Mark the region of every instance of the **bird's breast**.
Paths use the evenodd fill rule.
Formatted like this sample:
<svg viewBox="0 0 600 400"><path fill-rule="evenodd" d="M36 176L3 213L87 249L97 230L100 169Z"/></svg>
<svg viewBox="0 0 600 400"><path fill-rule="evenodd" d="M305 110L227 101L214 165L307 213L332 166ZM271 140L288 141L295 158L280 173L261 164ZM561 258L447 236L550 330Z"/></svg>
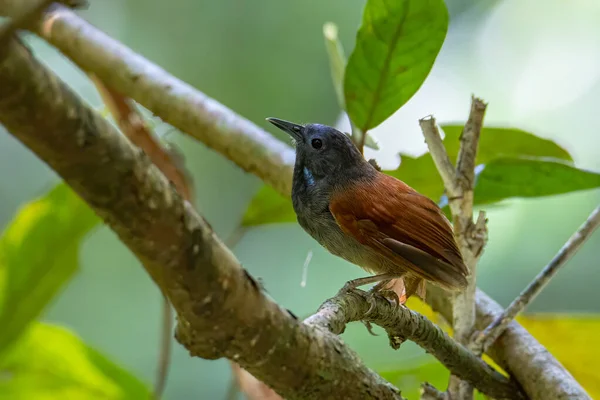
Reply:
<svg viewBox="0 0 600 400"><path fill-rule="evenodd" d="M322 246L331 253L352 263L357 265L371 273L379 273L386 272L391 266L388 261L373 251L342 231L327 207L325 210L312 209L305 204L295 204L295 208L298 207L297 213L299 225Z"/></svg>

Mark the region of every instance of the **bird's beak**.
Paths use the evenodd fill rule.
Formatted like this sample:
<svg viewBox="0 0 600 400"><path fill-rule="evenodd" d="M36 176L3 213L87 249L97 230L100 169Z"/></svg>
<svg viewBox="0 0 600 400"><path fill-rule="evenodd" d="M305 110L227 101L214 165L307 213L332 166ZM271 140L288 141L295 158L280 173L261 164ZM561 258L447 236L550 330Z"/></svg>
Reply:
<svg viewBox="0 0 600 400"><path fill-rule="evenodd" d="M303 136L304 126L287 121L275 118L270 117L265 119L283 131L287 133L291 136L298 141L303 141Z"/></svg>

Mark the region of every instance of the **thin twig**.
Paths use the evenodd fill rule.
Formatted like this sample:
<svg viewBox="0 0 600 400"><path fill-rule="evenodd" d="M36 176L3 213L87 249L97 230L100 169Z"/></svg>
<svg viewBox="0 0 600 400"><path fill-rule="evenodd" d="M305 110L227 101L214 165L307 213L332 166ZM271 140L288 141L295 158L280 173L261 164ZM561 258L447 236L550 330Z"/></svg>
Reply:
<svg viewBox="0 0 600 400"><path fill-rule="evenodd" d="M456 177L458 186L462 187L464 191L473 190L474 185L475 165L480 135L487 106L481 99L472 96L470 113L460 138L461 143L456 164ZM472 215L472 200L469 202L461 202L466 207L471 207L471 209L463 208L462 215Z"/></svg>
<svg viewBox="0 0 600 400"><path fill-rule="evenodd" d="M518 387L475 355L468 349L451 338L438 326L434 324L425 317L401 305L395 311L391 304L382 298L373 298L374 304L369 302L367 293L359 290L344 292L324 302L316 313L304 320L306 324L325 329L335 334L341 334L345 329L347 323L354 321L364 321L376 324L384 328L390 338L390 346L397 350L404 341L409 340L414 342L436 358L454 374L472 383L484 394L501 399L521 399L525 397Z"/></svg>
<svg viewBox="0 0 600 400"><path fill-rule="evenodd" d="M419 120L419 123L430 153L435 164L443 181L448 197L452 198L457 196L457 189L455 186L455 182L456 176L455 169L450 160L444 145L434 117L430 115Z"/></svg>
<svg viewBox="0 0 600 400"><path fill-rule="evenodd" d="M600 225L600 206L598 206L580 227L568 240L550 262L521 293L504 311L501 315L497 316L483 331L476 336L473 346L479 353L485 352L498 338L505 330L510 323L541 291L558 271L578 250L581 246L592 234Z"/></svg>

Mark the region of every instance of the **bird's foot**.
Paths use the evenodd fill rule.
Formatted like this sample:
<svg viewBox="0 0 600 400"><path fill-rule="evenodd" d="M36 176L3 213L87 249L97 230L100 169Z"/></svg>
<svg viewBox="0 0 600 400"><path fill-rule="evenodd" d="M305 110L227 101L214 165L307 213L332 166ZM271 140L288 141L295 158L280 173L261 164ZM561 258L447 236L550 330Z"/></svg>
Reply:
<svg viewBox="0 0 600 400"><path fill-rule="evenodd" d="M399 274L385 273L383 274L354 279L347 282L345 284L339 291L338 294L342 294L348 292L361 286L373 283L379 283L373 288L378 288L378 290L386 283L391 279L399 278Z"/></svg>
<svg viewBox="0 0 600 400"><path fill-rule="evenodd" d="M376 302L375 297L379 296L383 298L389 302L392 306L395 313L399 306L404 304L407 300L402 301L402 298L399 298L396 292L393 290L374 287L374 288L369 291L367 295L367 300L370 305L368 310L365 315L369 315L374 310L376 306Z"/></svg>
<svg viewBox="0 0 600 400"><path fill-rule="evenodd" d="M366 293L366 300L369 304L369 308L364 315L366 318L376 307L376 296L381 296L392 304L395 312L397 308L401 303L396 293L392 290L387 289L390 280L399 278L401 277L396 274L387 273L378 275L355 279L349 281L339 290L337 296L342 295L355 290L360 286L361 286L373 283L378 283ZM370 334L374 336L378 336L372 331L372 324L367 320L363 319L361 321L365 326Z"/></svg>
<svg viewBox="0 0 600 400"><path fill-rule="evenodd" d="M365 314L364 314L363 318L371 314L377 306L376 301L376 297L379 296L385 299L391 304L393 308L393 312L396 312L399 306L403 304L399 298L395 291L391 290L381 289L387 282L383 283L383 281L381 286L372 288L371 290L367 292L366 299L369 304L369 308ZM365 320L360 320L365 326L370 334L374 336L379 336L372 331L372 325L369 321Z"/></svg>

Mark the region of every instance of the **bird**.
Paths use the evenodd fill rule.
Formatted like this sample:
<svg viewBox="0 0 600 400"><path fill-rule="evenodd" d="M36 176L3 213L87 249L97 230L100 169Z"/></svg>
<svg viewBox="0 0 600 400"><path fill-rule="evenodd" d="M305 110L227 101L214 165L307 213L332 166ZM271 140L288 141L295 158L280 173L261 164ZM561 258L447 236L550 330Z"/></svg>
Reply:
<svg viewBox="0 0 600 400"><path fill-rule="evenodd" d="M451 224L437 204L402 181L382 172L364 157L349 136L330 126L315 123L299 124L276 118L267 118L268 122L290 135L295 145L295 161L291 197L298 224L314 239L329 252L360 267L372 275L347 281L340 291L349 291L365 285L375 283L369 292L374 295L379 294L397 304L404 304L414 293L424 299L426 281L453 292L466 288L469 273L454 237ZM400 281L402 297L396 292L390 297L390 287Z"/></svg>

